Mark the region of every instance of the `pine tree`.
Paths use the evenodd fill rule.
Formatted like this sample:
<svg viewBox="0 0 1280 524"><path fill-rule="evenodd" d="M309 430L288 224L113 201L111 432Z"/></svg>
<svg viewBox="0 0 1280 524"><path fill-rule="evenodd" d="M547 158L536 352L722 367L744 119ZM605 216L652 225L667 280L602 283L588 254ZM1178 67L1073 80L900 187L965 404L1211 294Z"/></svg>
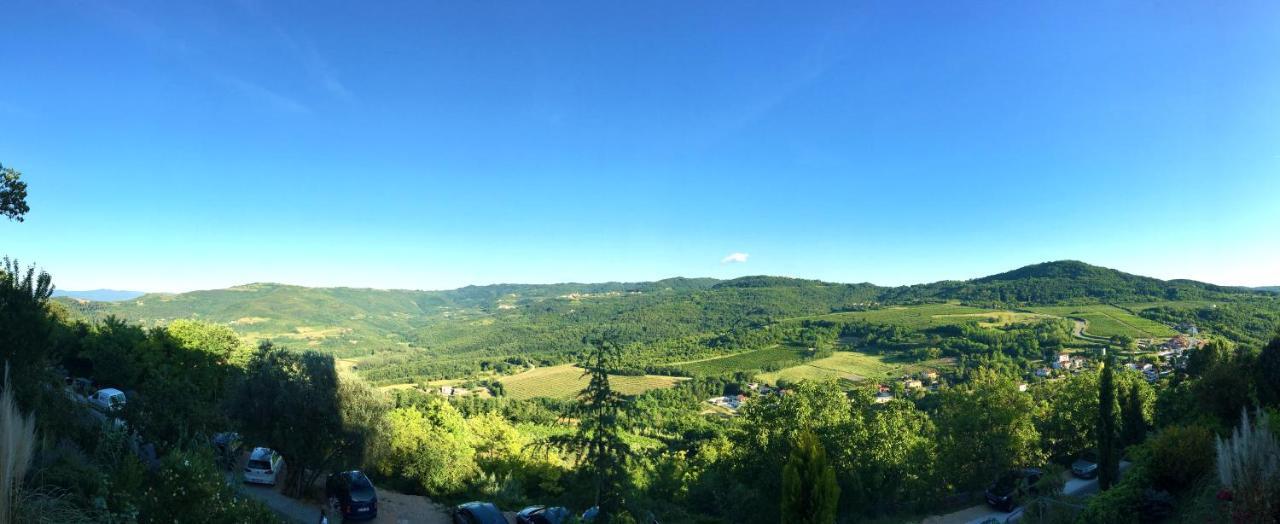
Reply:
<svg viewBox="0 0 1280 524"><path fill-rule="evenodd" d="M624 494L628 486L626 462L631 453L629 445L622 438L621 416L626 405L626 398L612 389L608 373L614 370L620 354L616 332L610 331L602 335L586 339L592 348L585 361L580 363L589 379L587 387L579 394L578 429L577 433L554 440L557 444L578 454L592 477L598 511L596 521L605 524L617 521L623 510Z"/></svg>
<svg viewBox="0 0 1280 524"><path fill-rule="evenodd" d="M825 450L811 431L805 431L798 436L783 471L781 518L782 524L830 524L835 522L840 489L836 481L834 468L828 463Z"/></svg>
<svg viewBox="0 0 1280 524"><path fill-rule="evenodd" d="M1116 423L1114 411L1115 398L1114 375L1114 357L1107 357L1104 363L1099 386L1099 412L1097 432L1099 460L1099 471L1098 482L1101 490L1109 489L1118 477L1118 469L1116 443Z"/></svg>

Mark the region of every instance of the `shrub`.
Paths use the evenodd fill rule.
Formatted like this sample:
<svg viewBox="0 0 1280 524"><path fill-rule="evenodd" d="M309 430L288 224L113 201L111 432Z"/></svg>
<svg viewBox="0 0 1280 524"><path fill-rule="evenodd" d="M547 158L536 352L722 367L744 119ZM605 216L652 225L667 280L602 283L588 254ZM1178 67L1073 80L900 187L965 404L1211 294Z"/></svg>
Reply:
<svg viewBox="0 0 1280 524"><path fill-rule="evenodd" d="M1203 426L1191 425L1189 426L1174 426L1164 429L1150 441L1151 460L1148 466L1155 486L1170 491L1184 491L1213 468L1213 457L1211 452L1213 445L1213 434Z"/></svg>

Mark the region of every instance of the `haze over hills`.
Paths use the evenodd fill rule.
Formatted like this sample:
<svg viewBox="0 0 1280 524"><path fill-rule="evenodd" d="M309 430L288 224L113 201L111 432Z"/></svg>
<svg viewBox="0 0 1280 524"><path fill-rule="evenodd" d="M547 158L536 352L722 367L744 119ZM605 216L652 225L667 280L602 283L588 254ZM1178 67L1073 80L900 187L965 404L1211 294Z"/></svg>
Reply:
<svg viewBox="0 0 1280 524"><path fill-rule="evenodd" d="M55 289L53 293L53 297L65 297L84 300L109 302L133 299L144 295L147 293L136 291L106 289L100 289L80 291Z"/></svg>

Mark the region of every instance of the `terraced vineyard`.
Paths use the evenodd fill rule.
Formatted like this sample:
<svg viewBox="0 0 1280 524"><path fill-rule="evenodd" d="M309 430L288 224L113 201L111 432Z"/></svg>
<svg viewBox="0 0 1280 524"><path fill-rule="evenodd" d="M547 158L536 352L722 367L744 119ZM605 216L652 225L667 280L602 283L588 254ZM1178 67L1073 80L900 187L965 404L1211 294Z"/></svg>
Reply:
<svg viewBox="0 0 1280 524"><path fill-rule="evenodd" d="M1057 306L1028 308L1032 312L1082 319L1087 321L1086 334L1107 338L1118 335L1125 335L1135 338L1156 338L1173 336L1177 333L1172 328L1146 318L1136 316L1121 308L1110 305L1089 305L1087 306Z"/></svg>
<svg viewBox="0 0 1280 524"><path fill-rule="evenodd" d="M864 311L846 312L823 315L807 318L816 319L839 320L859 319L878 324L888 324L917 329L979 321L989 327L999 326L1028 321L1044 317L1042 314L980 308L949 303L914 306L900 306Z"/></svg>
<svg viewBox="0 0 1280 524"><path fill-rule="evenodd" d="M771 368L779 369L802 362L807 350L802 348L776 346L762 349L733 354L725 356L680 364L680 368L694 375L716 375L738 371L762 370Z"/></svg>

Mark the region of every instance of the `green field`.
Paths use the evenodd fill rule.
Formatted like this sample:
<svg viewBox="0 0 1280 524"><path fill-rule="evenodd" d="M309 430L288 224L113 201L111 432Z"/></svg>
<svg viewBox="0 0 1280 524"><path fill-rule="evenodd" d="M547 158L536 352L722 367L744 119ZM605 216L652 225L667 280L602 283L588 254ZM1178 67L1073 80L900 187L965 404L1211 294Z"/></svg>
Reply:
<svg viewBox="0 0 1280 524"><path fill-rule="evenodd" d="M801 362L806 350L798 348L775 346L762 349L733 354L725 356L679 364L679 367L695 375L717 375L722 373L749 370L761 370L772 365L778 368Z"/></svg>
<svg viewBox="0 0 1280 524"><path fill-rule="evenodd" d="M1085 334L1107 338L1117 335L1125 335L1135 338L1157 338L1173 336L1177 333L1171 328L1160 323L1134 315L1123 309L1110 305L1090 305L1086 306L1057 306L1028 308L1034 312L1083 319L1087 324Z"/></svg>
<svg viewBox="0 0 1280 524"><path fill-rule="evenodd" d="M777 371L757 375L758 379L775 384L780 379L785 379L790 381L840 379L856 382L867 380L881 381L928 369L938 369L955 365L950 359L941 359L915 363L901 363L889 361L883 356L856 352L840 351L831 356Z"/></svg>
<svg viewBox="0 0 1280 524"><path fill-rule="evenodd" d="M578 394L588 383L588 378L583 375L584 370L573 365L566 364L555 366L538 368L517 374L502 377L498 380L503 384L506 396L515 399L525 399L538 397L555 398L571 398ZM671 387L686 378L654 375L635 376L611 375L610 383L615 390L628 395L635 395L651 389Z"/></svg>
<svg viewBox="0 0 1280 524"><path fill-rule="evenodd" d="M987 309L947 303L913 306L898 306L866 311L836 313L807 318L818 320L837 320L860 319L871 323L895 325L916 329L958 324L976 321L988 327L993 327L1028 321L1045 317L1035 313Z"/></svg>

